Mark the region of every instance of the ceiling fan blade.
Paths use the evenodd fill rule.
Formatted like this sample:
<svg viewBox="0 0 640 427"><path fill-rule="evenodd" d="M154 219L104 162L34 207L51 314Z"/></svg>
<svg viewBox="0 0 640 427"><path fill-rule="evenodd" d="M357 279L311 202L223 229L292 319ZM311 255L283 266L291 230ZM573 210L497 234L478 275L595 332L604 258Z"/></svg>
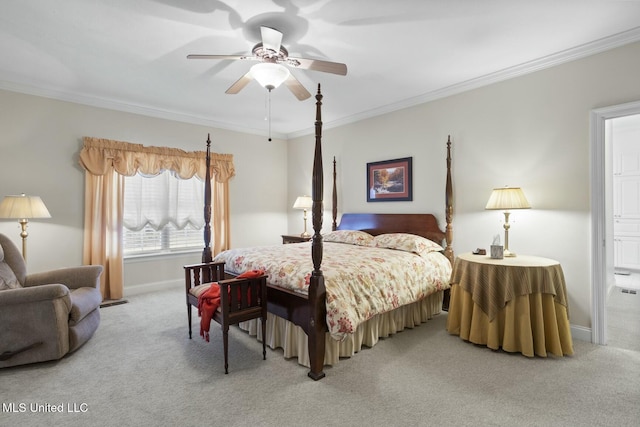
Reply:
<svg viewBox="0 0 640 427"><path fill-rule="evenodd" d="M288 89L295 95L297 99L301 101L306 99L310 97L311 95L301 83L297 80L293 74L290 74L288 78L285 82Z"/></svg>
<svg viewBox="0 0 640 427"><path fill-rule="evenodd" d="M346 64L327 61L315 59L297 58L293 57L287 57L287 63L288 65L296 68L307 69L323 72L331 73L345 76L347 73L347 68Z"/></svg>
<svg viewBox="0 0 640 427"><path fill-rule="evenodd" d="M253 80L253 78L251 74L251 71L249 71L229 87L225 92L225 93L230 94L236 94L241 90L249 83Z"/></svg>
<svg viewBox="0 0 640 427"><path fill-rule="evenodd" d="M279 31L275 29L269 27L261 26L261 33L263 48L269 50L274 55L278 55L281 45L283 34Z"/></svg>
<svg viewBox="0 0 640 427"><path fill-rule="evenodd" d="M188 59L217 59L221 60L228 59L233 60L246 59L250 59L252 58L245 55L209 55L195 54L186 55Z"/></svg>

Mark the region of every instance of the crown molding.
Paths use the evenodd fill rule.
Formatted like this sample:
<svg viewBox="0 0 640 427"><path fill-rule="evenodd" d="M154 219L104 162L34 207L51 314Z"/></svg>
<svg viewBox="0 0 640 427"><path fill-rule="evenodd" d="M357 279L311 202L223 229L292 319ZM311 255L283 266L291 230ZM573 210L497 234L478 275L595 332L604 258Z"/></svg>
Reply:
<svg viewBox="0 0 640 427"><path fill-rule="evenodd" d="M132 104L105 98L95 97L81 94L43 88L21 83L2 81L0 79L0 89L8 91L63 101L100 108L141 115L149 117L181 122L237 132L247 134L263 136L268 136L264 129L256 129L238 125L234 125L191 114L182 113L175 111L159 109L154 107ZM283 133L272 132L270 137L280 139L287 139L287 135Z"/></svg>
<svg viewBox="0 0 640 427"><path fill-rule="evenodd" d="M636 42L640 40L640 26L627 31L525 63L417 96L329 122L323 122L323 128L330 129L422 104L520 76L535 72ZM20 83L0 81L0 89L101 108L175 121L249 134L266 136L265 131L216 121L205 117L168 110L79 94L37 87ZM315 133L314 126L287 133L272 132L272 137L287 140Z"/></svg>
<svg viewBox="0 0 640 427"><path fill-rule="evenodd" d="M539 71L629 44L640 41L640 27L636 27L630 30L589 43L572 48L541 58L479 77L401 101L330 122L323 123L323 129L334 128L422 104L510 79ZM288 140L314 133L314 128L307 128L302 130L286 134Z"/></svg>

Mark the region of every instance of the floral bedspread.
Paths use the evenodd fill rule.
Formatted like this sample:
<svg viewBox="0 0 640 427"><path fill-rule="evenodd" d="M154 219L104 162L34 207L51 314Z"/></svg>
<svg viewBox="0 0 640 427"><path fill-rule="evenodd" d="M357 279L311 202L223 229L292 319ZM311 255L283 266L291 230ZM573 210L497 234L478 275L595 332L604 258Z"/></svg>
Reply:
<svg viewBox="0 0 640 427"><path fill-rule="evenodd" d="M327 322L331 336L339 340L354 332L359 324L376 315L419 300L435 292L449 288L451 266L447 258L439 252L432 252L423 255L397 250L339 243L324 242L321 270L325 278ZM311 256L311 242L227 250L217 255L214 261L225 261L225 269L230 272L237 273L255 269L265 270L270 284L307 294L309 281L313 267Z"/></svg>

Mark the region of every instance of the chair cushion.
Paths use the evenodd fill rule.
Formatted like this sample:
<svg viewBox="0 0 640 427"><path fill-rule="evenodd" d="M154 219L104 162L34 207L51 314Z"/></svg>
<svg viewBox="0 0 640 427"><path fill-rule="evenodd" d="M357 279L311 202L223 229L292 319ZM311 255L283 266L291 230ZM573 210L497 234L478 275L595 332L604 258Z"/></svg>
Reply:
<svg viewBox="0 0 640 427"><path fill-rule="evenodd" d="M70 325L74 325L81 321L86 316L94 310L99 308L102 298L101 292L95 288L83 287L71 291L70 295L72 304L69 321Z"/></svg>
<svg viewBox="0 0 640 427"><path fill-rule="evenodd" d="M22 287L14 273L7 263L0 259L0 290L13 289L20 288ZM0 245L0 252L2 249Z"/></svg>
<svg viewBox="0 0 640 427"><path fill-rule="evenodd" d="M207 284L203 284L190 288L189 293L199 299L200 295L201 295L211 287L212 283L205 283ZM217 312L221 312L221 309L219 305L216 309Z"/></svg>
<svg viewBox="0 0 640 427"><path fill-rule="evenodd" d="M191 288L190 290L189 288L189 293L197 298L199 298L201 294L211 287L211 283L205 283L207 284L202 284Z"/></svg>

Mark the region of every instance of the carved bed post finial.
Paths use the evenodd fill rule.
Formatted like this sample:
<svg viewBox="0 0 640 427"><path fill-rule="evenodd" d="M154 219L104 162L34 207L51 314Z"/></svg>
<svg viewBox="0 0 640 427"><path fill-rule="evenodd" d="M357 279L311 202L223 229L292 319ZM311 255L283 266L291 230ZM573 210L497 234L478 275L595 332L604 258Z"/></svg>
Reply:
<svg viewBox="0 0 640 427"><path fill-rule="evenodd" d="M210 244L211 238L211 229L210 225L211 217L211 198L210 153L210 144L211 146L210 134L208 134L206 145L206 165L205 178L204 201L204 218L205 222L204 229L204 247L202 255L202 263L208 263L212 261L212 256Z"/></svg>
<svg viewBox="0 0 640 427"><path fill-rule="evenodd" d="M446 194L446 211L445 209L446 219L445 237L446 243L445 254L452 264L454 263L454 258L452 246L453 234L452 220L453 214L453 196L451 170L451 139L449 134L447 144L447 157Z"/></svg>

